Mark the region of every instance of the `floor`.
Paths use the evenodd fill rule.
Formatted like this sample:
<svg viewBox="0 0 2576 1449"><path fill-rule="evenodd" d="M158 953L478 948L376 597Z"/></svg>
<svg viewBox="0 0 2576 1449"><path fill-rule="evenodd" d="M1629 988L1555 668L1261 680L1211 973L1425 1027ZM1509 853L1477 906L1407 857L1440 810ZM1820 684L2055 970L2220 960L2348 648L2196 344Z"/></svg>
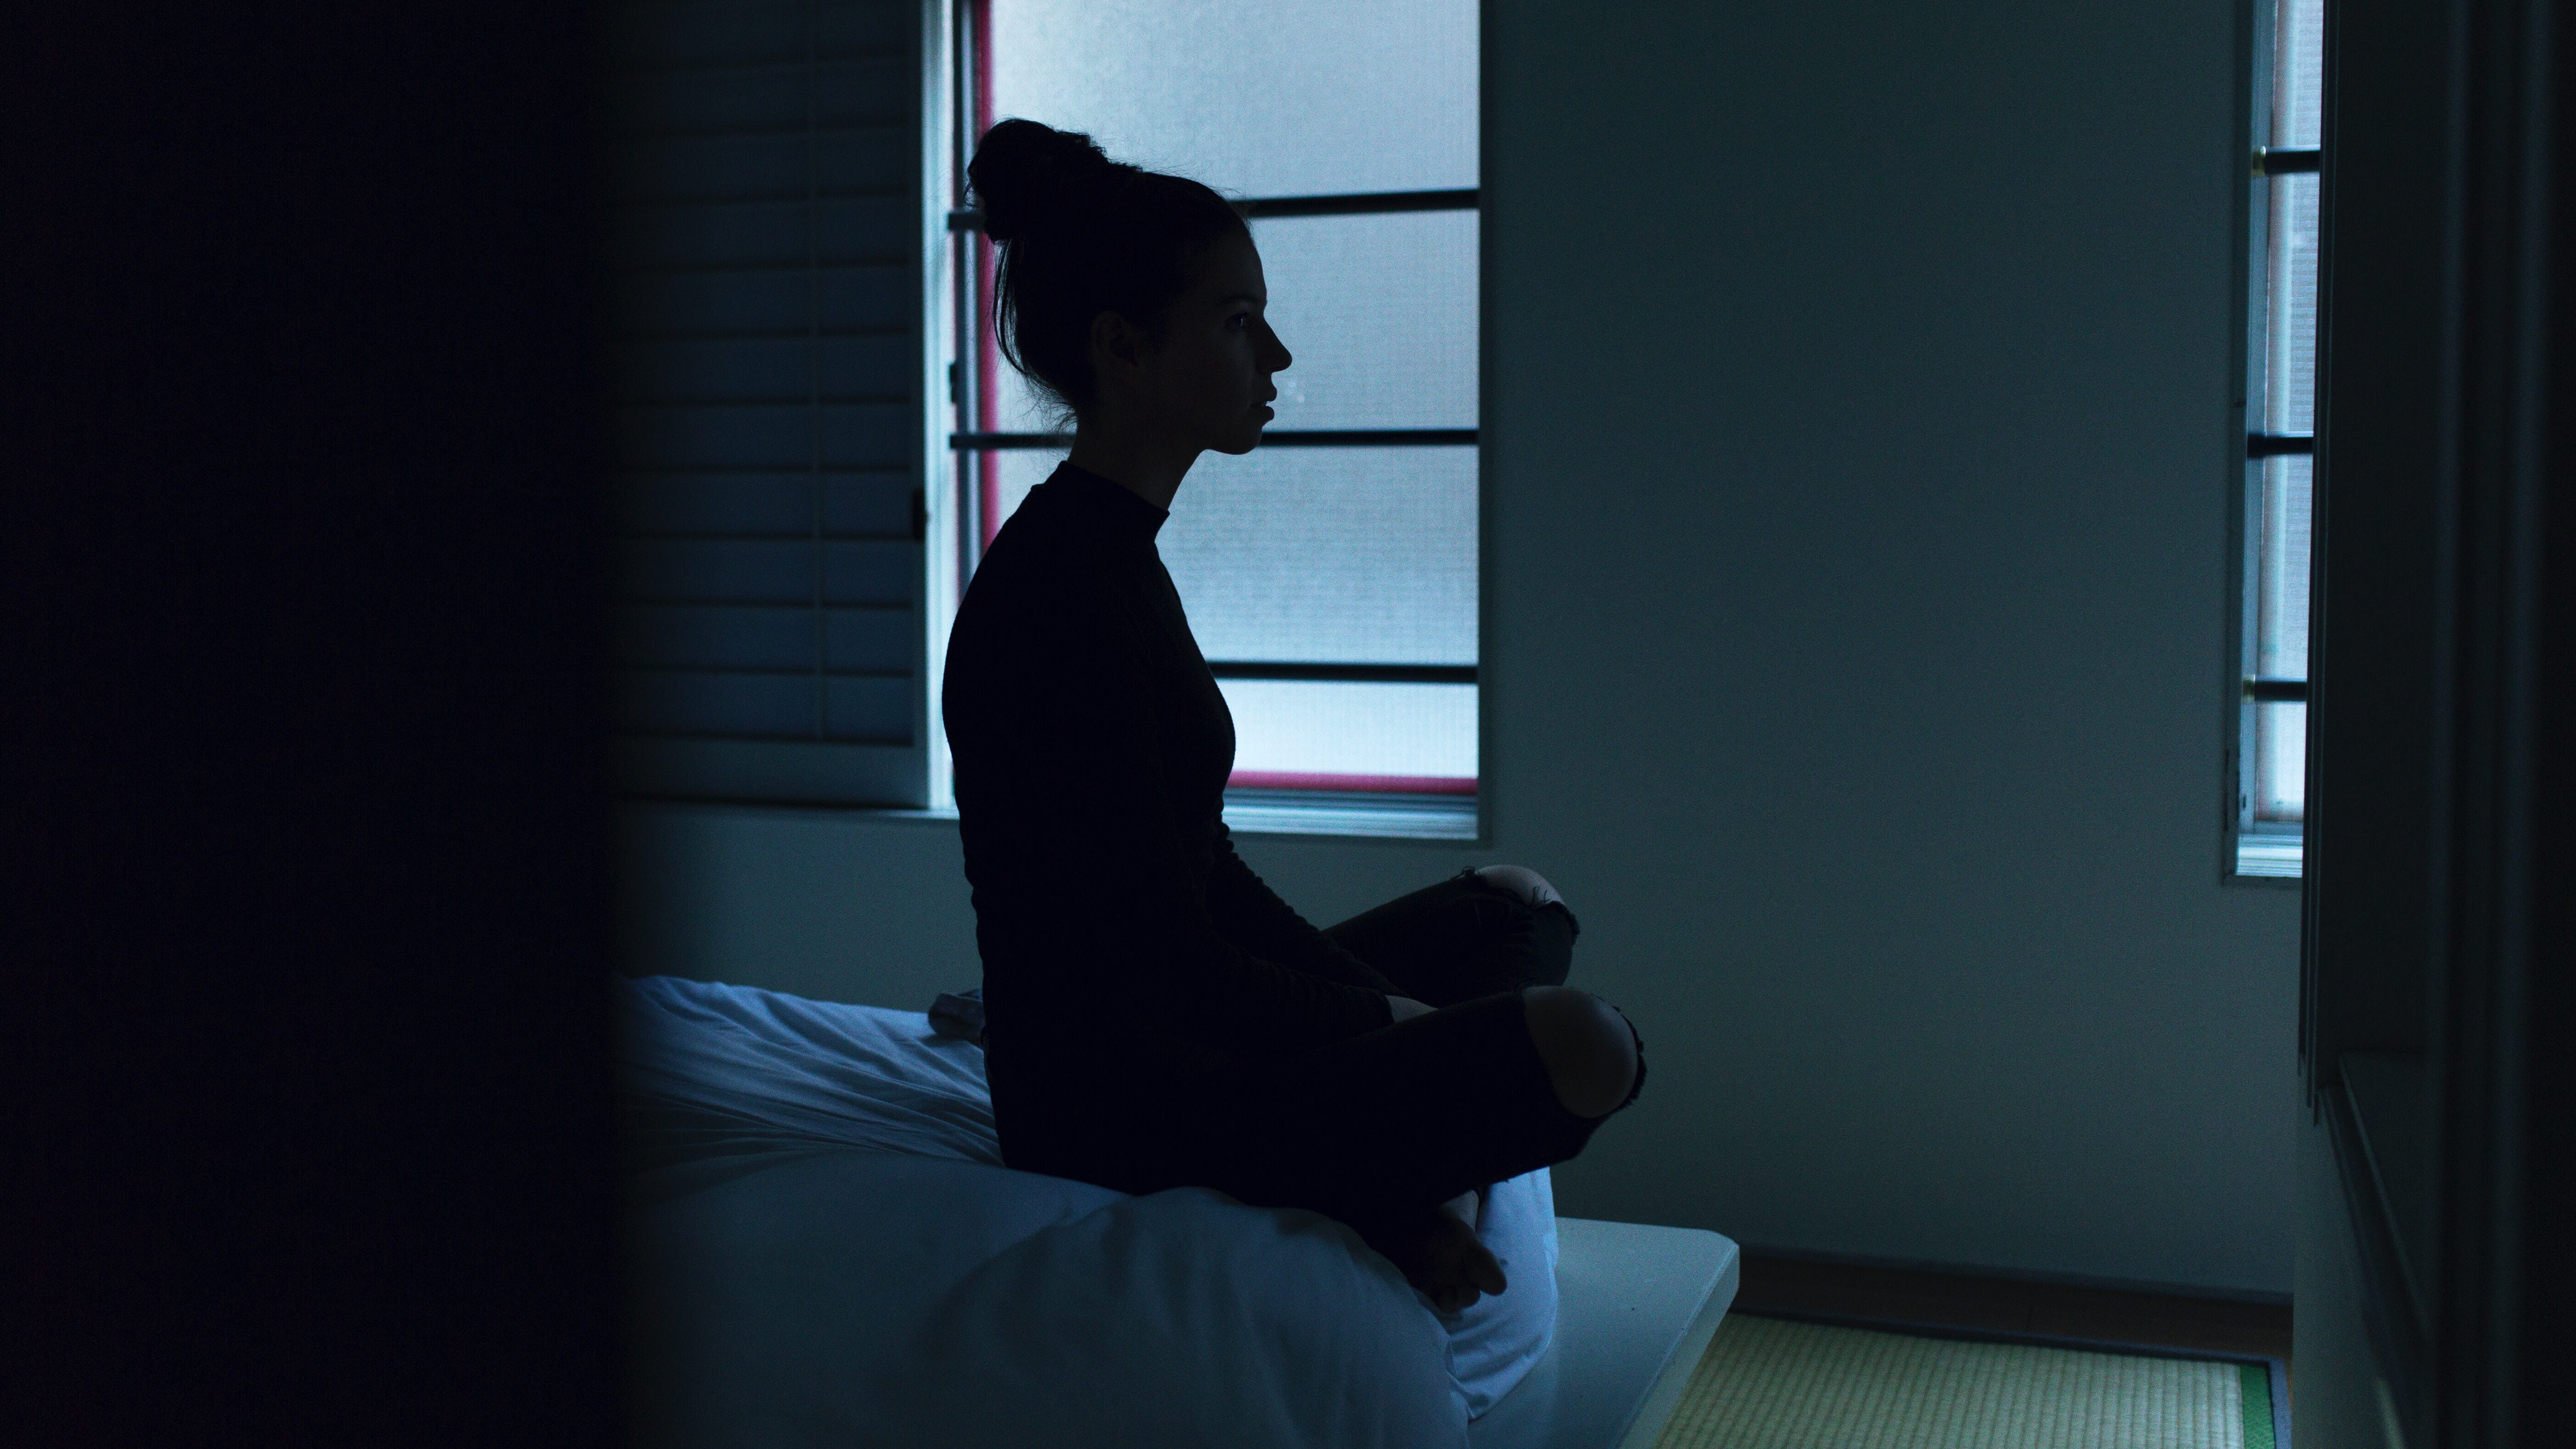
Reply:
<svg viewBox="0 0 2576 1449"><path fill-rule="evenodd" d="M2291 1352L2291 1308L2285 1304L2262 1304L1987 1278L1934 1272L1748 1256L1743 1259L1736 1309L1765 1309L1946 1325L2272 1357L2287 1363Z"/></svg>

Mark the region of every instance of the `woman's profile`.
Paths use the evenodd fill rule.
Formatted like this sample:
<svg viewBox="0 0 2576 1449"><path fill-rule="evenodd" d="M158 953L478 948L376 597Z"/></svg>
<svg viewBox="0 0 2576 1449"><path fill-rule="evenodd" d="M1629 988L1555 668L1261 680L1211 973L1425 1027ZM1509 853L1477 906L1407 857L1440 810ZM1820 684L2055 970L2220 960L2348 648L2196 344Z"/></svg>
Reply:
<svg viewBox="0 0 2576 1449"><path fill-rule="evenodd" d="M1154 545L1185 476L1200 454L1254 449L1291 354L1268 324L1261 260L1241 214L1202 183L1109 161L1085 136L1009 119L983 137L968 172L988 233L1000 248L995 322L1005 357L1076 420L1072 454L997 533L961 603L949 646L942 702L984 971L988 1081L1006 1163L1136 1193L1199 1184L1256 1205L1309 1207L1346 1222L1446 1312L1508 1285L1472 1230L1482 1187L1577 1155L1603 1119L1634 1099L1644 1077L1641 1043L1618 1011L1565 983L1577 922L1544 878L1516 865L1470 870L1320 931L1274 894L1237 855L1220 813L1235 748L1233 723Z"/></svg>

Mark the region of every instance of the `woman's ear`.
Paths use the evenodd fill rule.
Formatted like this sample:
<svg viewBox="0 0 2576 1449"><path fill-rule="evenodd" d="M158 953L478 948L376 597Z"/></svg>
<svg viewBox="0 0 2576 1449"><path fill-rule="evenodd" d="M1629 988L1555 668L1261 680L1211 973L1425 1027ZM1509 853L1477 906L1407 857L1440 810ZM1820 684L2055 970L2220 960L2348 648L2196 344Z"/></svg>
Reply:
<svg viewBox="0 0 2576 1449"><path fill-rule="evenodd" d="M1149 342L1143 331L1122 315L1112 311L1102 311L1093 318L1090 331L1091 359L1095 377L1105 380L1111 377L1133 377L1143 365Z"/></svg>

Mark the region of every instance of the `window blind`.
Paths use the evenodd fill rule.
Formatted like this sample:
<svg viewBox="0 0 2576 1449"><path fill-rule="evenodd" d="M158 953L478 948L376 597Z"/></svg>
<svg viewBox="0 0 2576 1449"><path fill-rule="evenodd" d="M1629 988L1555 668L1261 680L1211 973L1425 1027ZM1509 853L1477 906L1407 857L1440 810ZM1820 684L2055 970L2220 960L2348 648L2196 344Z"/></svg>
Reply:
<svg viewBox="0 0 2576 1449"><path fill-rule="evenodd" d="M612 346L617 438L615 643L621 786L646 796L919 806L926 792L923 656L920 72L917 5L887 0L704 0L700 3L622 4L608 11L607 180L616 333Z"/></svg>

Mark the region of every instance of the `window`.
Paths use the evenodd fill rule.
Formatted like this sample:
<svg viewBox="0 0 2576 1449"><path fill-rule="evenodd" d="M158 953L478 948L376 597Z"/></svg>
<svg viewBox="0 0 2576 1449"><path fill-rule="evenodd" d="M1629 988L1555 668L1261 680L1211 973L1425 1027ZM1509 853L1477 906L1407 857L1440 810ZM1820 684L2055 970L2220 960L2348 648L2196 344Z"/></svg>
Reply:
<svg viewBox="0 0 2576 1449"><path fill-rule="evenodd" d="M1204 456L1185 483L1158 543L1237 723L1238 754L1226 812L1235 828L1473 837L1479 762L1478 611L1478 26L1475 0L1286 0L1254 9L1211 0L957 0L951 13L943 170L952 231L937 297L948 403L931 411L950 439L931 512L932 659L983 546L1064 455L1070 439L998 354L989 323L993 253L967 203L963 174L976 137L996 120L1018 115L1093 135L1113 157L1195 177L1245 201L1271 286L1271 320L1293 355L1264 445L1246 457ZM933 799L943 798L949 774L933 732Z"/></svg>
<svg viewBox="0 0 2576 1449"><path fill-rule="evenodd" d="M2306 741L2310 517L2315 390L2323 28L2323 0L2258 0L2249 282L2249 327L2239 668L2242 678L2234 767L2233 867L2238 876L2296 878L2301 873Z"/></svg>
<svg viewBox="0 0 2576 1449"><path fill-rule="evenodd" d="M1272 319L1294 352L1267 444L1249 457L1202 460L1159 542L1236 717L1240 752L1227 815L1240 828L1473 837L1479 773L1477 8L1472 0L1289 0L1253 13L1209 0L950 0L927 9L911 0L618 0L608 9L607 194L619 472L613 492L620 787L648 797L933 808L952 804L935 704L949 620L986 540L1062 455L1066 439L996 354L984 316L991 253L964 207L963 165L983 124L1014 113L1094 133L1115 155L1206 179L1246 201L1274 293Z"/></svg>

